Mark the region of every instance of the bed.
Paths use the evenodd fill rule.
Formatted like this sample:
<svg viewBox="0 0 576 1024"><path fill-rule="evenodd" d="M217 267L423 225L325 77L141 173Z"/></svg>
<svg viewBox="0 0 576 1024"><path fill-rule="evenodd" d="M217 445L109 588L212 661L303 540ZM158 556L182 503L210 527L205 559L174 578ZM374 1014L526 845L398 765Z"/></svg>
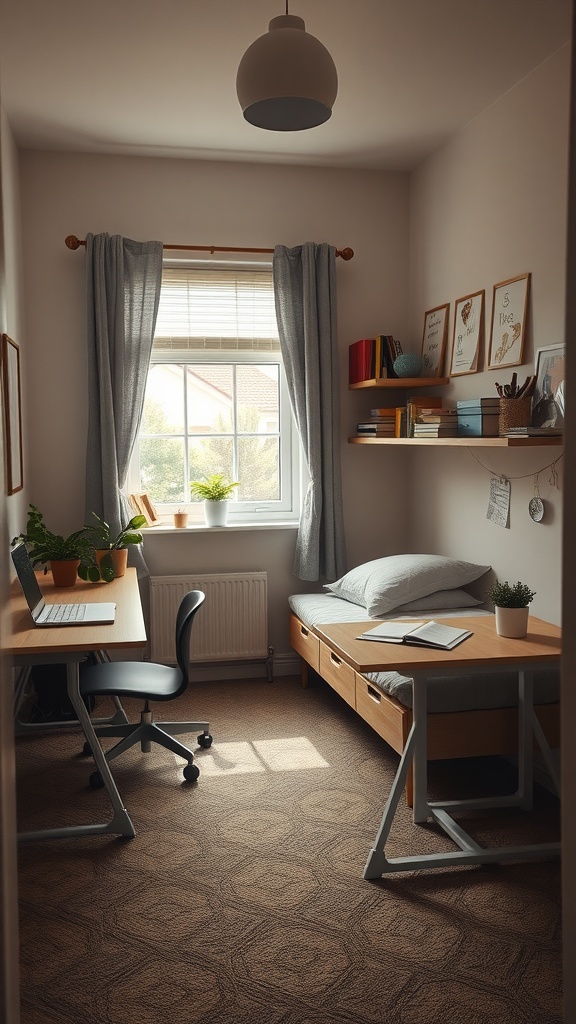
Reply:
<svg viewBox="0 0 576 1024"><path fill-rule="evenodd" d="M361 675L344 663L340 666L315 632L315 627L336 623L399 618L422 619L494 614L483 605L481 593L476 595L463 588L481 579L490 567L432 555L403 555L374 560L356 568L319 594L295 594L289 597L291 645L302 658L302 684L308 686L310 668L319 674L399 755L403 750L412 722L412 680L395 672L375 672ZM457 677L440 677L430 680L428 692L428 755L430 760L489 755L515 755L518 743L517 712L517 677L514 672L506 671L488 677L480 673ZM551 670L534 673L534 708L551 748L559 748L559 671ZM407 785L407 803L412 804L412 776Z"/></svg>

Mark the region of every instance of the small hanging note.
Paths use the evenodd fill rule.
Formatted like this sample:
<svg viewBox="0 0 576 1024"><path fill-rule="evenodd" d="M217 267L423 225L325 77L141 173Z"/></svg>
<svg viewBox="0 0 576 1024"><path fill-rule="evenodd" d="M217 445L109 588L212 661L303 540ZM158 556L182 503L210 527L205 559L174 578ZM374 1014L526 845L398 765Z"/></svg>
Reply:
<svg viewBox="0 0 576 1024"><path fill-rule="evenodd" d="M492 476L490 484L490 497L486 517L496 525L507 528L509 521L510 495L511 489L510 481L504 477L498 477Z"/></svg>

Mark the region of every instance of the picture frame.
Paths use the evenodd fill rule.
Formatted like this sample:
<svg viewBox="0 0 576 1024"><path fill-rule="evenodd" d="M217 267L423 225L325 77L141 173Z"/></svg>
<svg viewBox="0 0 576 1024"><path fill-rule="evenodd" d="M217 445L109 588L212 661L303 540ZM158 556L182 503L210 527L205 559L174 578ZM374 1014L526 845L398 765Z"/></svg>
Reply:
<svg viewBox="0 0 576 1024"><path fill-rule="evenodd" d="M1 347L2 388L4 411L5 450L6 472L6 493L11 496L24 488L21 394L20 352L17 343L6 334L2 334Z"/></svg>
<svg viewBox="0 0 576 1024"><path fill-rule="evenodd" d="M488 369L521 365L523 360L531 274L526 273L493 285L493 299L490 346Z"/></svg>
<svg viewBox="0 0 576 1024"><path fill-rule="evenodd" d="M531 427L551 427L562 428L564 424L564 391L565 369L565 347L563 343L539 348L536 353L535 370L536 381L533 395L531 417Z"/></svg>
<svg viewBox="0 0 576 1024"><path fill-rule="evenodd" d="M442 376L448 332L448 324L450 303L446 303L425 312L421 356L422 365L421 376L429 378L437 378Z"/></svg>
<svg viewBox="0 0 576 1024"><path fill-rule="evenodd" d="M484 289L455 300L453 338L450 373L450 377L476 373L478 369L480 343L484 335L485 290Z"/></svg>

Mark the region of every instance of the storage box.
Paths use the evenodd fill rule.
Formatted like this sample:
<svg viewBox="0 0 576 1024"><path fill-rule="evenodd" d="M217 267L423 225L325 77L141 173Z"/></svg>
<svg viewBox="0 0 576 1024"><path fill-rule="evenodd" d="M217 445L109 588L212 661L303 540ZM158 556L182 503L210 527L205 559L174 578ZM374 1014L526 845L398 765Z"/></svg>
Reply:
<svg viewBox="0 0 576 1024"><path fill-rule="evenodd" d="M458 436L471 437L491 437L499 435L499 397L493 398L470 399L457 401Z"/></svg>

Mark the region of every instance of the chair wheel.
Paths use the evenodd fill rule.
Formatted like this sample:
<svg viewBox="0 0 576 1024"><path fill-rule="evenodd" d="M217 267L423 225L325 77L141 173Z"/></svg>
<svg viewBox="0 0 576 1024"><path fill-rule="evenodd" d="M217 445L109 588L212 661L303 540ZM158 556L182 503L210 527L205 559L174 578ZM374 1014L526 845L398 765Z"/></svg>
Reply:
<svg viewBox="0 0 576 1024"><path fill-rule="evenodd" d="M186 781L193 782L197 780L200 774L199 768L193 763L192 763L185 766L183 770L183 774Z"/></svg>
<svg viewBox="0 0 576 1024"><path fill-rule="evenodd" d="M92 754L92 749L88 741L85 741L82 751L82 756L91 756Z"/></svg>
<svg viewBox="0 0 576 1024"><path fill-rule="evenodd" d="M98 789L103 788L104 784L102 777L99 771L96 771L91 774L89 778L89 782L90 788L94 789Z"/></svg>
<svg viewBox="0 0 576 1024"><path fill-rule="evenodd" d="M197 741L200 746L204 748L208 748L212 746L213 738L210 734L204 733L197 736Z"/></svg>

